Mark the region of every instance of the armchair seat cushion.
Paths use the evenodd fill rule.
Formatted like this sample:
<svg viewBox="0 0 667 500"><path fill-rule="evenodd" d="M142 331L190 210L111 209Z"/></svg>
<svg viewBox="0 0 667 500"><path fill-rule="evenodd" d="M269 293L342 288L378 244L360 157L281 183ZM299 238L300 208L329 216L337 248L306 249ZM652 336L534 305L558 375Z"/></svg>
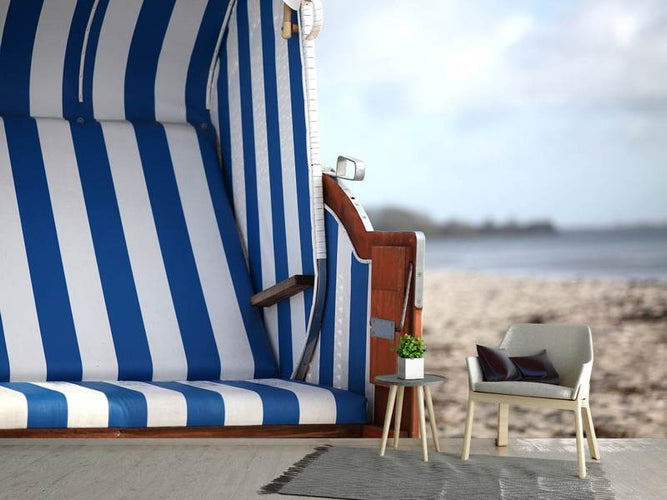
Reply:
<svg viewBox="0 0 667 500"><path fill-rule="evenodd" d="M51 428L92 428L212 426L324 424L353 424L366 422L366 401L364 396L334 388L278 379L257 379L245 381L200 381L154 382L117 381L97 382L20 382L0 383L0 429Z"/></svg>
<svg viewBox="0 0 667 500"><path fill-rule="evenodd" d="M479 392L522 396L571 400L575 399L573 388L559 385L554 385L535 382L517 381L509 381L493 382L482 381L474 383L474 391Z"/></svg>

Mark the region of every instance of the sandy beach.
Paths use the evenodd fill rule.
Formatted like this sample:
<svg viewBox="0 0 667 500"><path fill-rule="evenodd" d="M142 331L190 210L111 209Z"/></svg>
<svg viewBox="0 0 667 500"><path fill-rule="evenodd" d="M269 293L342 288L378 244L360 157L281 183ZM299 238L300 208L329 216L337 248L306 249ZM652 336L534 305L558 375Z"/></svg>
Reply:
<svg viewBox="0 0 667 500"><path fill-rule="evenodd" d="M449 380L434 393L436 411L445 436L454 437L463 434L467 388L465 356L475 355L475 344L497 346L509 324L523 322L568 322L589 324L593 330L595 355L591 394L592 411L598 437L667 437L667 283L588 280L543 280L457 272L427 271L425 284L424 333L427 344L426 370L447 376ZM574 435L573 415L569 412L512 407L510 415L510 437L565 437ZM489 437L495 434L496 407L489 404L479 404L476 409L474 433L475 437Z"/></svg>

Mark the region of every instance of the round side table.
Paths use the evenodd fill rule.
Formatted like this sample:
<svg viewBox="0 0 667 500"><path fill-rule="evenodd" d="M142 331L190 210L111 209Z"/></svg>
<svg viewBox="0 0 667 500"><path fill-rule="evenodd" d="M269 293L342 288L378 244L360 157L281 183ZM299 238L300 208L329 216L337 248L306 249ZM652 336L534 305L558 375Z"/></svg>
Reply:
<svg viewBox="0 0 667 500"><path fill-rule="evenodd" d="M421 379L401 379L395 374L375 376L374 383L378 385L386 385L390 387L380 449L380 456L384 456L394 407L397 406L395 415L393 448L398 448L404 392L406 387L413 387L417 388L417 394L421 440L424 461L428 461L427 439L426 434L424 403L425 398L428 411L432 435L436 451L440 452L437 428L431 395L430 386L442 383L447 379L439 375L427 374Z"/></svg>

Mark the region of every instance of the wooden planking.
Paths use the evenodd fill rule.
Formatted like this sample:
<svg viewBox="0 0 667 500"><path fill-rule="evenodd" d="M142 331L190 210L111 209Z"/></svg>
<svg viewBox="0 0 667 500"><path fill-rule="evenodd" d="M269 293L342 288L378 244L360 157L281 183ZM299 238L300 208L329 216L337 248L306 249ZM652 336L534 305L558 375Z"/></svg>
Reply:
<svg viewBox="0 0 667 500"><path fill-rule="evenodd" d="M280 301L293 296L314 285L314 276L310 275L295 275L278 283L256 294L251 297L251 305L259 307L268 307L273 305Z"/></svg>
<svg viewBox="0 0 667 500"><path fill-rule="evenodd" d="M165 427L143 428L97 428L57 429L30 429L0 430L0 438L167 438L228 438L251 437L257 438L270 437L312 437L353 438L362 436L364 426L360 424L348 424L344 425L328 424L309 425L277 425L255 426L203 427Z"/></svg>
<svg viewBox="0 0 667 500"><path fill-rule="evenodd" d="M371 295L371 316L392 320L400 324L401 315L409 262L416 263L417 237L415 233L405 232L390 232L368 231L365 226L362 214L357 208L355 199L347 194L331 176L324 176L323 181L325 203L337 216L346 230L359 257L372 260ZM414 297L415 291L414 282L411 286L407 314L404 329L397 334L393 342L387 339L370 337L370 380L378 375L396 372L396 355L390 350L396 343L397 338L404 333L410 333L416 336L422 336L422 309L414 306ZM416 398L413 389L405 392L401 429L407 430L410 436L419 436L419 428L417 413ZM386 387L376 386L373 424L381 426L389 391Z"/></svg>

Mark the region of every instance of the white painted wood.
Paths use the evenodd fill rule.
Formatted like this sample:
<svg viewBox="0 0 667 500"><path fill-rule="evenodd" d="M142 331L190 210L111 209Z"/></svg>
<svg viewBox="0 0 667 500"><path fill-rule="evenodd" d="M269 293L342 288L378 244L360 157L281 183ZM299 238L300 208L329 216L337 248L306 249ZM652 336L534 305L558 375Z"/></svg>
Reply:
<svg viewBox="0 0 667 500"><path fill-rule="evenodd" d="M584 425L590 454L592 459L596 460L600 460L600 455L596 436L590 408L588 401L586 405L582 407Z"/></svg>
<svg viewBox="0 0 667 500"><path fill-rule="evenodd" d="M577 450L578 471L578 475L580 479L584 479L586 476L586 468L584 451L583 432L583 425L582 421L581 406L576 406L578 407L574 410L575 416L576 446Z"/></svg>
<svg viewBox="0 0 667 500"><path fill-rule="evenodd" d="M441 452L440 448L438 431L433 404L431 391L429 386L425 386L425 391L427 408L428 412L432 435L435 446L436 452Z"/></svg>
<svg viewBox="0 0 667 500"><path fill-rule="evenodd" d="M400 432L400 428L402 415L402 411L404 395L405 387L403 386L398 386L397 399L395 411L394 439L393 440L393 448L397 449L399 444Z"/></svg>
<svg viewBox="0 0 667 500"><path fill-rule="evenodd" d="M471 446L472 429L474 410L475 401L472 397L472 394L470 394L467 404L467 413L462 454L461 457L463 461L468 460Z"/></svg>
<svg viewBox="0 0 667 500"><path fill-rule="evenodd" d="M496 446L501 447L507 446L508 442L508 432L509 410L509 404L505 403L498 403L498 414L497 433Z"/></svg>
<svg viewBox="0 0 667 500"><path fill-rule="evenodd" d="M385 417L380 450L380 456L384 456L386 448L387 441L389 430L391 423L391 419L395 401L397 392L397 387L399 387L395 385L390 386Z"/></svg>
<svg viewBox="0 0 667 500"><path fill-rule="evenodd" d="M428 460L428 456L427 441L425 420L424 401L424 386L417 386L418 402L418 407L420 430L422 449L423 458L426 463Z"/></svg>

